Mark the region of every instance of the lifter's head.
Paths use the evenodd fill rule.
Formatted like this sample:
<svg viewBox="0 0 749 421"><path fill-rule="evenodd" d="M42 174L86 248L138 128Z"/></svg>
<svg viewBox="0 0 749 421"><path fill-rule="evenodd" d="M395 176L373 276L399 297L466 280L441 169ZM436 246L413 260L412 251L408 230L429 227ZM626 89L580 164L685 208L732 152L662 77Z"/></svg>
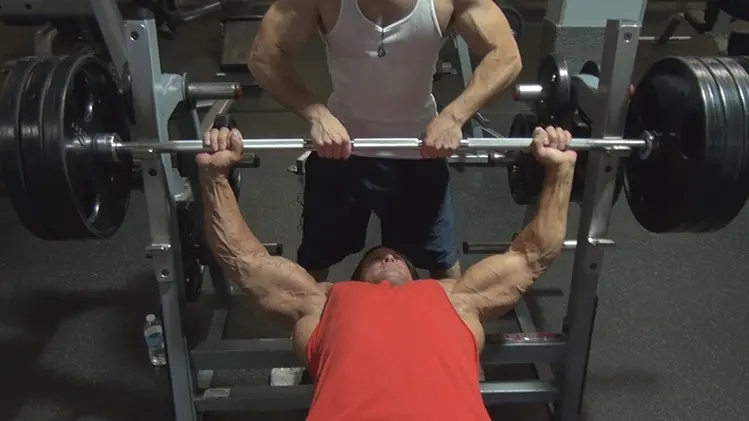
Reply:
<svg viewBox="0 0 749 421"><path fill-rule="evenodd" d="M387 280L393 284L401 284L418 279L418 273L416 267L401 254L389 248L382 246L376 246L366 252L353 273L351 279L371 283L379 283Z"/></svg>

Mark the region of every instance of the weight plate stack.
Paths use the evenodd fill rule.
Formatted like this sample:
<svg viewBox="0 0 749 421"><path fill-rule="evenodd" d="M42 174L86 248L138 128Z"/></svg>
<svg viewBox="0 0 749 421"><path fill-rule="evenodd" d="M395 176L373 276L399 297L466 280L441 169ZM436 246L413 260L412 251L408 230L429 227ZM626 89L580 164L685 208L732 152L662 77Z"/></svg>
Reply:
<svg viewBox="0 0 749 421"><path fill-rule="evenodd" d="M56 212L56 206L47 201L50 187L47 162L43 137L43 109L50 78L59 63L57 57L48 60L44 60L37 64L30 77L22 95L22 103L20 120L21 142L21 156L30 204L34 210L35 219L38 224L34 231L40 239L50 241L66 239L50 225L50 215Z"/></svg>
<svg viewBox="0 0 749 421"><path fill-rule="evenodd" d="M706 67L698 60L680 57L666 57L655 63L645 74L639 83L630 102L624 136L628 138L638 138L646 131L656 136L657 140L651 152L645 156L635 150L625 165L625 191L629 205L635 217L644 228L652 232L702 232L717 229L723 223L715 216L721 214L715 210L723 205L715 187L727 176L722 169L725 164L726 140L725 115L715 81Z"/></svg>
<svg viewBox="0 0 749 421"><path fill-rule="evenodd" d="M728 225L741 211L746 201L743 191L739 191L740 179L745 177L744 159L745 147L744 143L745 135L745 121L744 104L741 97L741 91L732 74L721 61L713 58L696 58L707 68L718 88L718 98L722 106L724 118L725 144L723 158L723 164L719 170L721 175L719 187L714 189L717 202L713 213L713 223L709 225L708 231L714 231Z"/></svg>
<svg viewBox="0 0 749 421"><path fill-rule="evenodd" d="M6 192L22 224L34 235L41 238L45 235L44 229L36 213L38 210L34 208L29 197L28 186L24 171L21 147L21 129L20 124L21 116L22 100L30 78L35 68L42 61L36 57L27 57L19 60L10 70L0 94L0 170L4 183Z"/></svg>
<svg viewBox="0 0 749 421"><path fill-rule="evenodd" d="M728 151L728 140L731 130L726 122L726 107L723 101L723 93L720 85L713 75L708 66L703 63L701 59L694 57L683 57L682 59L690 65L702 84L703 95L709 105L705 110L705 114L708 120L707 124L713 127L713 138L705 142L710 148L705 150L705 157L716 163L720 162L720 166L712 165L704 171L707 180L711 183L713 187L705 190L706 196L702 199L703 203L701 216L695 224L690 227L690 232L707 232L716 230L724 226L721 220L722 209L724 205L725 196L723 189L729 187L725 184L733 178L732 173L727 167L731 167L730 162L726 165L726 155Z"/></svg>
<svg viewBox="0 0 749 421"><path fill-rule="evenodd" d="M132 160L124 156L117 161L93 155L81 148L83 140L90 134L101 133L117 133L124 142L129 141L128 119L118 86L106 64L91 55L72 55L63 58L48 79L42 109L44 156L46 167L47 194L44 198L48 210L46 222L47 228L62 240L108 238L115 234L123 222L129 203L132 172Z"/></svg>
<svg viewBox="0 0 749 421"><path fill-rule="evenodd" d="M749 141L749 59L745 57L737 57L731 58L719 57L715 59L720 62L728 71L731 75L736 85L736 92L739 98L743 112L742 116L744 120L743 138L745 142ZM742 162L742 166L736 182L735 191L735 205L738 210L744 206L749 198L749 145L743 144Z"/></svg>

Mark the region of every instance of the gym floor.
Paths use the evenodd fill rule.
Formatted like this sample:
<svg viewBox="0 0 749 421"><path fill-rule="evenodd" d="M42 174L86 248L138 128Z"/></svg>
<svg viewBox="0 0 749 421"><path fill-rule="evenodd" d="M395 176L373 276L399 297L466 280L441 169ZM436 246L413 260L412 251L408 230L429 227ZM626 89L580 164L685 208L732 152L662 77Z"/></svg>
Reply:
<svg viewBox="0 0 749 421"><path fill-rule="evenodd" d="M128 218L119 233L109 241L76 243L46 243L32 237L22 227L7 200L0 203L3 234L0 238L0 361L0 419L24 421L89 421L170 420L170 400L166 371L149 366L141 333L145 314L158 311L157 288L143 248L149 240L143 193L134 192ZM747 418L749 382L749 337L746 333L749 267L746 263L749 245L741 232L749 231L749 211L723 231L705 235L652 235L641 229L629 212L625 199L619 201L612 214L610 237L617 241L616 249L608 253L600 286L600 303L590 361L584 420L735 420ZM301 181L285 169L294 162L295 154L264 156L262 168L245 171L240 202L247 219L261 240L282 242L292 259L299 241ZM459 238L474 241L505 241L519 226L523 212L510 198L504 169L473 169L452 175ZM212 22L195 22L179 30L178 40L161 43L165 71L191 73L196 81L214 79L221 44L218 26ZM305 136L305 124L267 97L239 102L233 112L247 137ZM716 49L709 39L696 38L686 44L662 46L640 45L636 76L661 55L713 55ZM314 40L299 57L299 66L312 89L322 97L330 90L321 42ZM239 299L230 320L231 337L283 335L246 308ZM540 309L538 324L546 330L559 330L566 301L559 293L530 297L530 304ZM538 59L539 26L530 22L520 43L525 69L520 81L532 81ZM485 110L494 127L506 134L513 115L525 107L504 96ZM573 256L565 255L538 283L540 290L567 290ZM539 406L506 406L492 411L496 420L546 420ZM29 40L4 47L3 59L32 51L29 29L1 28L3 39ZM459 77L448 77L435 84L435 96L444 103L456 95L461 86ZM222 375L220 381L266 384L268 372L241 372ZM236 415L237 419L302 421L305 412ZM205 325L207 305L192 304L188 323L197 333ZM333 279L343 279L352 271L356 255L333 269ZM647 17L644 34L656 34L667 15ZM378 225L375 218L370 225L369 244L379 243ZM574 233L577 208L572 210L570 233ZM462 263L467 266L478 258L466 255ZM215 414L208 419L226 419Z"/></svg>

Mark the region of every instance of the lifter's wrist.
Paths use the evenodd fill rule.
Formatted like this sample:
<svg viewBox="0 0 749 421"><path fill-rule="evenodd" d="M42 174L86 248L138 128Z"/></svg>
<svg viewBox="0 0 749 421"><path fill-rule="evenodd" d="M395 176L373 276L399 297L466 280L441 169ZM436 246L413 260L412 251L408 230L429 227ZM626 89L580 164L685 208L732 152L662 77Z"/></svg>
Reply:
<svg viewBox="0 0 749 421"><path fill-rule="evenodd" d="M229 179L229 171L215 170L217 169L199 168L199 178L201 186L205 187L226 185L231 187Z"/></svg>
<svg viewBox="0 0 749 421"><path fill-rule="evenodd" d="M561 163L556 163L550 164L545 166L547 173L554 173L565 174L570 172L574 172L575 166L575 162L566 161Z"/></svg>
<svg viewBox="0 0 749 421"><path fill-rule="evenodd" d="M575 162L566 162L550 165L545 167L546 173L546 178L558 182L571 181L574 175L575 166Z"/></svg>

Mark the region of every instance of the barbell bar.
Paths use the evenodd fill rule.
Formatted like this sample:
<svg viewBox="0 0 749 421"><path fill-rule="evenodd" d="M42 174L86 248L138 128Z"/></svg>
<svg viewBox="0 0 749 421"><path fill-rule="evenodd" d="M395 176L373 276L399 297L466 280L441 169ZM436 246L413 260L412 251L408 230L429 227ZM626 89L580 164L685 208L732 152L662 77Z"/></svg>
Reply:
<svg viewBox="0 0 749 421"><path fill-rule="evenodd" d="M505 253L511 246L512 242L492 242L484 243L463 241L462 246L462 251L466 254L492 254ZM595 239L597 238L592 238L587 242L594 247L614 247L616 244L613 240L605 238ZM569 239L563 241L562 251L574 251L577 246L577 240L573 239Z"/></svg>
<svg viewBox="0 0 749 421"><path fill-rule="evenodd" d="M515 158L498 152L491 151L487 152L481 152L456 154L448 158L448 164L460 170L469 167L493 167L509 165L515 162Z"/></svg>
<svg viewBox="0 0 749 421"><path fill-rule="evenodd" d="M149 155L168 154L195 154L212 151L200 140L176 140L168 142L149 141L123 142L116 133L96 134L91 137L84 136L77 142L70 142L71 147L76 151L104 156L112 156L116 161L123 155L136 153ZM635 148L650 149L656 137L646 131L641 139L572 139L569 144L569 149L581 151L595 149L606 149L615 153L628 154ZM489 150L501 153L506 152L530 152L530 146L533 139L528 136L518 138L469 138L461 140L459 151L485 151ZM423 141L418 138L357 138L352 141L352 151L377 151L394 152L408 150L415 150L423 146ZM243 139L244 150L250 152L297 150L309 150L315 147L313 140L302 138L258 138L256 139Z"/></svg>

